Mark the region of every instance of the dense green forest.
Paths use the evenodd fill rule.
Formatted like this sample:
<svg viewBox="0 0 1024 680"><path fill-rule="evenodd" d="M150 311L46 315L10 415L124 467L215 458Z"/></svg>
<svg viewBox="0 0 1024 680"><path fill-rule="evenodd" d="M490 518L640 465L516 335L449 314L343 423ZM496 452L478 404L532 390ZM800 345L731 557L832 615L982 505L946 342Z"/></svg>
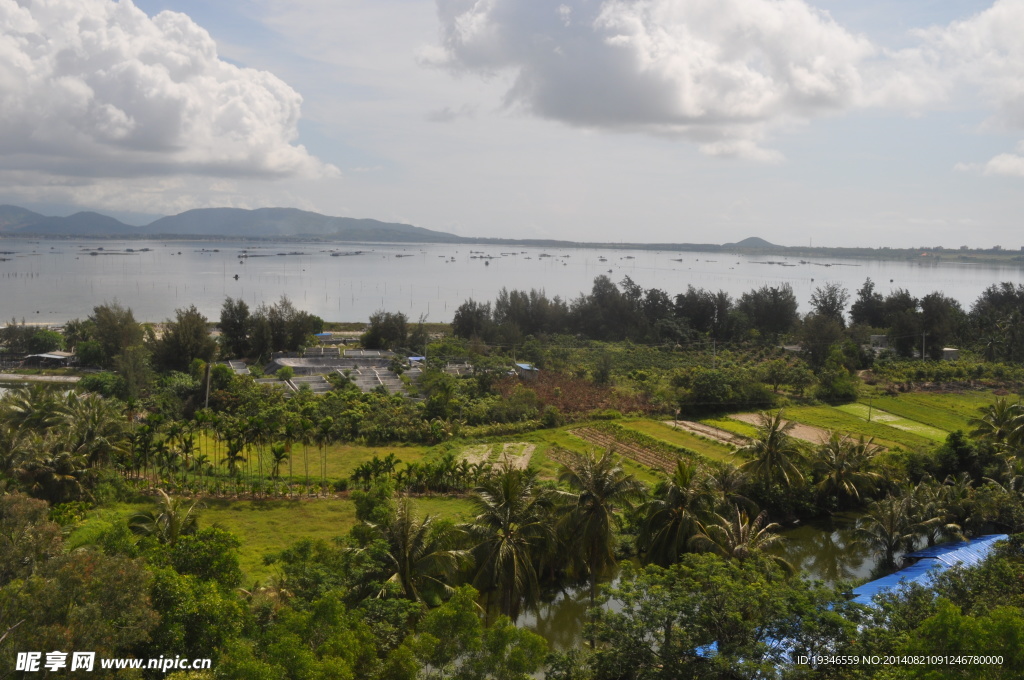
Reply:
<svg viewBox="0 0 1024 680"><path fill-rule="evenodd" d="M554 679L1017 677L1024 631L1024 538L1015 535L977 568L948 570L931 589L904 587L867 608L848 601L852 583L811 581L778 551L783 526L854 512L859 540L877 557L878 575L894 570L908 549L987 534L1024 532L1024 411L1018 395L1024 383L1024 286L993 285L967 310L938 292L917 300L902 290L882 297L868 280L856 295L828 283L815 290L810 311L801 314L791 288L761 287L738 298L692 288L678 295L599 277L590 291L569 302L534 291L502 291L494 301L461 304L447 333L381 309L367 323L358 346L393 350L405 393L363 392L340 370L325 393L281 390L282 380L258 382L216 360L243 359L258 377L273 354L311 347L327 324L284 300L254 309L230 297L213 323L192 307L161 324L140 324L129 309L107 302L57 332L13 324L0 331L0 342L11 355L70 348L89 367L74 390L23 386L0 396L0 675L35 677L13 669L18 651L96 651L100 657L212 659L209 671L93 671L97 677L240 678L527 678L540 671ZM520 624L540 607L570 590L590 604L578 641L558 645ZM971 654L1003 656L996 666L797 664L795 656ZM403 356L426 357L415 380ZM512 370L517 361L541 369L523 378ZM959 348L957 361L941 361L945 347Z"/></svg>

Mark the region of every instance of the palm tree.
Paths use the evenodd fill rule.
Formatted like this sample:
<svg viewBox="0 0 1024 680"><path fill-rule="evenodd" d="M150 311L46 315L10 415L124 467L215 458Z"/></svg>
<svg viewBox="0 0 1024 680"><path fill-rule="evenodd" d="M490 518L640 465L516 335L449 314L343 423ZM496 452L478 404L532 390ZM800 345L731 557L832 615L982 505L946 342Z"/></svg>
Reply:
<svg viewBox="0 0 1024 680"><path fill-rule="evenodd" d="M1010 402L1006 397L998 397L990 406L981 408L982 415L978 418L973 418L969 422L974 428L971 433L975 437L992 442L999 448L1004 450L1015 448L1021 444L1024 437L1024 406L1019 402Z"/></svg>
<svg viewBox="0 0 1024 680"><path fill-rule="evenodd" d="M908 494L901 496L889 496L871 504L867 512L859 521L855 533L860 540L882 556L884 566L891 568L895 567L895 556L897 552L914 550L917 539L926 529L916 517L914 498Z"/></svg>
<svg viewBox="0 0 1024 680"><path fill-rule="evenodd" d="M271 444L271 456L272 460L271 477L275 479L279 478L282 464L291 458L285 442L275 442Z"/></svg>
<svg viewBox="0 0 1024 680"><path fill-rule="evenodd" d="M84 494L83 479L88 471L88 461L82 456L59 448L60 443L53 438L34 433L21 444L32 447L22 451L12 472L29 490L35 496L55 505L61 503L82 498Z"/></svg>
<svg viewBox="0 0 1024 680"><path fill-rule="evenodd" d="M751 521L748 515L738 507L734 506L734 514L728 517L716 514L714 523L703 525L701 531L692 540L692 544L696 548L715 553L726 558L744 560L758 554L765 554L768 548L785 539L775 532L781 527L776 523L765 524L768 512L763 511ZM789 574L795 571L792 565L780 556L767 555L768 558Z"/></svg>
<svg viewBox="0 0 1024 680"><path fill-rule="evenodd" d="M473 522L463 527L475 544L472 551L476 564L475 587L486 594L497 593L499 610L516 621L523 606L532 607L539 598L539 587L535 559L554 539L552 515L552 494L536 489L536 473L531 470L519 470L506 465L477 489L471 500L477 514Z"/></svg>
<svg viewBox="0 0 1024 680"><path fill-rule="evenodd" d="M387 582L397 585L401 591L401 596L412 601L422 601L424 589L429 589L449 594L453 590L446 582L470 557L469 551L453 549L459 532L451 525L437 524L434 516L426 516L421 521L414 517L411 502L407 497L398 503L394 516L384 523L366 523L376 536L386 544L386 557Z"/></svg>
<svg viewBox="0 0 1024 680"><path fill-rule="evenodd" d="M874 491L883 478L880 474L868 469L874 457L880 450L871 439L867 440L861 435L858 440L853 440L850 436L832 432L827 442L815 451L813 466L816 473L820 478L814 488L819 498L835 497L840 503L844 500L859 503L863 495Z"/></svg>
<svg viewBox="0 0 1024 680"><path fill-rule="evenodd" d="M160 496L158 500L156 509L137 513L127 520L129 527L133 533L148 536L155 536L159 542L173 546L181 536L193 533L198 529L198 516L197 509L200 504L196 501L187 507L182 499L174 499L161 489L157 489Z"/></svg>
<svg viewBox="0 0 1024 680"><path fill-rule="evenodd" d="M927 540L929 546L935 545L942 539L964 540L961 520L969 514L964 506L964 502L969 495L972 484L968 475L956 479L948 478L944 484L938 484L935 480L929 479L918 483L913 490L913 504L914 518L921 527L921 532Z"/></svg>
<svg viewBox="0 0 1024 680"><path fill-rule="evenodd" d="M87 394L82 397L71 391L62 412L63 428L66 434L68 448L86 457L92 465L108 462L116 454L125 454L128 450L127 423L119 408L111 401L97 395Z"/></svg>
<svg viewBox="0 0 1024 680"><path fill-rule="evenodd" d="M61 421L64 403L59 392L51 387L43 385L34 385L13 390L1 401L3 420L19 428L27 428L37 431L43 431L56 425Z"/></svg>
<svg viewBox="0 0 1024 680"><path fill-rule="evenodd" d="M580 546L580 552L590 579L590 596L592 606L596 599L598 578L616 564L614 553L614 532L621 522L615 511L619 508L630 508L632 501L642 498L644 486L621 468L609 450L599 458L589 453L584 455L574 454L563 464L558 479L575 492L570 495L569 511L564 521L569 534Z"/></svg>
<svg viewBox="0 0 1024 680"><path fill-rule="evenodd" d="M232 429L228 429L225 434L227 439L227 447L224 458L224 463L227 467L229 475L236 478L240 470L239 465L247 459L241 454L245 446L245 442L243 434L236 430Z"/></svg>
<svg viewBox="0 0 1024 680"><path fill-rule="evenodd" d="M716 487L717 483L711 476L703 474L696 463L680 460L673 475L656 490L655 496L643 506L644 519L637 542L644 562L666 567L678 561L681 554L688 551L691 539L700 532L702 522L710 520L714 515L714 511L722 496Z"/></svg>
<svg viewBox="0 0 1024 680"><path fill-rule="evenodd" d="M803 475L793 462L801 457L801 451L796 441L787 433L796 425L783 421L783 410L772 413L765 412L760 415L761 424L755 438L739 452L752 458L742 465L741 469L768 484L778 482L786 486L802 483Z"/></svg>

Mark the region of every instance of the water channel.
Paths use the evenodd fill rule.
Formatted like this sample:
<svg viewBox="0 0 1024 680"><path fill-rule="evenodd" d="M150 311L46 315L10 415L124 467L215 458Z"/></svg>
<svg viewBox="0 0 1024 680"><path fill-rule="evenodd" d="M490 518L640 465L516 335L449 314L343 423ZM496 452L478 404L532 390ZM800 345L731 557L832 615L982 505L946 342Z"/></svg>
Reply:
<svg viewBox="0 0 1024 680"><path fill-rule="evenodd" d="M870 549L856 541L854 533L857 515L850 513L842 513L830 518L823 518L780 532L785 539L771 553L781 556L797 568L801 577L833 584L852 581L861 582L876 577L872 572L878 564L878 558ZM519 621L520 625L543 636L555 650L566 650L584 643L582 634L589 602L589 587L581 586L566 589L540 605L536 612L524 612ZM613 600L608 606L615 610L616 604Z"/></svg>

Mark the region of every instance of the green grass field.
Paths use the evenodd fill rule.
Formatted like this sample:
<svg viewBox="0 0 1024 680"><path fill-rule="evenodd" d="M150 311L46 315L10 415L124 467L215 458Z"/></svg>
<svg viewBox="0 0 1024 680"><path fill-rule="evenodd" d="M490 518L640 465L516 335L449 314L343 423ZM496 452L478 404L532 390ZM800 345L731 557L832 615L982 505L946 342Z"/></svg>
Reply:
<svg viewBox="0 0 1024 680"><path fill-rule="evenodd" d="M726 417L702 419L698 422L717 428L748 438L756 436L757 432L757 426Z"/></svg>
<svg viewBox="0 0 1024 680"><path fill-rule="evenodd" d="M903 417L949 432L960 430L968 432L972 429L969 420L980 415L979 409L986 407L992 403L996 397L990 392L969 392L961 394L927 393L907 393L896 396L881 395L870 399L862 399L860 403L869 403L873 406Z"/></svg>
<svg viewBox="0 0 1024 680"><path fill-rule="evenodd" d="M859 403L854 403L835 407L839 410L864 420L866 422L881 423L891 427L915 434L937 442L944 441L948 434L947 431L880 409L873 405L867 405Z"/></svg>
<svg viewBox="0 0 1024 680"><path fill-rule="evenodd" d="M356 523L354 501L347 499L276 500L256 501L207 499L199 513L199 527L218 526L234 534L241 541L240 564L245 578L244 585L250 585L256 581L265 581L274 571L263 563L263 555L281 550L304 538L330 540L345 535ZM153 508L155 504L151 503L122 503L108 506L90 513L86 521L68 537L68 548L74 548L89 544L102 532L116 523L125 523L132 514ZM420 497L413 500L418 515L436 515L460 522L472 520L472 507L468 498Z"/></svg>
<svg viewBox="0 0 1024 680"><path fill-rule="evenodd" d="M642 433L669 444L683 447L709 459L732 464L736 463L737 457L731 448L722 444L693 434L684 430L674 428L659 421L643 420L621 421L622 426Z"/></svg>
<svg viewBox="0 0 1024 680"><path fill-rule="evenodd" d="M798 422L844 433L873 437L876 444L890 448L901 447L907 449L915 449L928 448L934 444L934 440L916 433L903 430L873 420L869 423L864 419L857 416L829 406L802 406L786 408L784 417Z"/></svg>

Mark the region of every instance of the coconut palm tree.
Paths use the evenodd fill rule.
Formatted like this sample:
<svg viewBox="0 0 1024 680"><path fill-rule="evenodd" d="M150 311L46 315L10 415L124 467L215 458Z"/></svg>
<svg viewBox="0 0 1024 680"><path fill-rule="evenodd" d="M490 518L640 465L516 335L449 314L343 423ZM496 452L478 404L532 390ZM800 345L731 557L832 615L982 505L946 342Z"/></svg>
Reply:
<svg viewBox="0 0 1024 680"><path fill-rule="evenodd" d="M827 442L815 450L812 465L819 480L814 487L819 498L835 497L842 505L843 500L855 503L859 503L863 495L874 492L878 485L883 479L880 474L869 469L873 458L881 449L873 444L873 439L865 440L862 434L856 441L848 435L841 435L837 432L832 432Z"/></svg>
<svg viewBox="0 0 1024 680"><path fill-rule="evenodd" d="M614 546L615 529L621 524L615 510L631 508L631 503L643 497L644 486L620 467L610 451L606 451L599 459L592 454L574 454L565 461L560 470L559 481L573 490L568 496L568 513L563 520L563 527L579 546L579 554L589 575L591 605L596 600L597 581L615 565Z"/></svg>
<svg viewBox="0 0 1024 680"><path fill-rule="evenodd" d="M59 424L62 420L65 401L60 392L48 386L42 385L34 385L13 390L0 401L0 412L4 421L18 428L26 428L41 432Z"/></svg>
<svg viewBox="0 0 1024 680"><path fill-rule="evenodd" d="M914 518L921 526L921 532L925 537L930 547L943 540L964 540L962 518L966 518L967 513L964 503L972 485L968 476L964 475L961 479L947 479L945 483L939 484L934 480L930 479L922 481L915 486L912 493Z"/></svg>
<svg viewBox="0 0 1024 680"><path fill-rule="evenodd" d="M156 537L159 542L173 546L181 536L193 533L198 529L198 512L199 504L196 500L186 507L185 500L173 498L161 489L157 489L160 496L157 502L157 509L137 513L128 519L128 525L132 532L140 535Z"/></svg>
<svg viewBox="0 0 1024 680"><path fill-rule="evenodd" d="M487 479L470 499L477 513L473 522L463 527L474 546L472 550L476 565L474 586L490 598L492 592L497 594L499 611L516 621L523 606L532 607L539 598L539 586L535 561L554 540L554 524L552 514L553 497L550 492L537 489L535 471L521 470L505 465L498 473Z"/></svg>
<svg viewBox="0 0 1024 680"><path fill-rule="evenodd" d="M802 456L798 443L788 433L795 425L791 422L784 421L782 409L773 414L766 412L761 414L760 419L761 424L756 435L750 443L739 452L752 458L741 466L742 470L766 483L781 483L786 486L802 483L803 475L794 463Z"/></svg>
<svg viewBox="0 0 1024 680"><path fill-rule="evenodd" d="M895 568L895 556L898 552L914 550L917 539L928 529L918 518L913 496L909 494L899 496L888 496L871 504L867 512L859 521L855 533L858 538L877 553L882 555L882 562L886 568Z"/></svg>
<svg viewBox="0 0 1024 680"><path fill-rule="evenodd" d="M105 463L117 457L127 454L129 447L127 428L127 422L116 403L96 395L88 394L80 396L71 391L62 410L62 425L68 449L86 457L92 465Z"/></svg>
<svg viewBox="0 0 1024 680"><path fill-rule="evenodd" d="M656 489L654 496L641 508L644 519L637 542L644 562L667 567L677 561L681 555L689 550L691 539L701 531L701 523L713 519L716 507L722 498L715 479L703 473L697 463L680 460L673 475Z"/></svg>
<svg viewBox="0 0 1024 680"><path fill-rule="evenodd" d="M784 539L775 532L781 527L776 523L765 524L768 512L763 511L751 521L747 513L734 505L732 514L728 517L716 514L714 522L702 525L701 531L691 541L695 548L714 553L726 558L744 560L758 554L763 554L789 574L795 571L792 565L780 556L767 554L766 550Z"/></svg>
<svg viewBox="0 0 1024 680"><path fill-rule="evenodd" d="M454 549L460 532L450 525L438 524L434 516L427 516L420 520L415 517L410 499L404 498L398 503L394 515L385 523L365 523L380 540L387 546L385 554L387 575L386 582L398 586L402 597L414 601L422 601L425 589L450 594L453 589L445 582L463 565L471 560L469 551Z"/></svg>
<svg viewBox="0 0 1024 680"><path fill-rule="evenodd" d="M27 439L21 442L23 447L12 471L13 475L22 482L32 495L54 504L81 499L85 494L82 482L88 472L88 462L85 457L60 448L61 443L52 436L44 436L33 432Z"/></svg>
<svg viewBox="0 0 1024 680"><path fill-rule="evenodd" d="M1024 441L1024 406L1020 401L1012 402L1004 397L998 397L990 406L980 408L982 415L969 421L974 428L971 433L975 437L991 442L1004 451L1018 448Z"/></svg>

